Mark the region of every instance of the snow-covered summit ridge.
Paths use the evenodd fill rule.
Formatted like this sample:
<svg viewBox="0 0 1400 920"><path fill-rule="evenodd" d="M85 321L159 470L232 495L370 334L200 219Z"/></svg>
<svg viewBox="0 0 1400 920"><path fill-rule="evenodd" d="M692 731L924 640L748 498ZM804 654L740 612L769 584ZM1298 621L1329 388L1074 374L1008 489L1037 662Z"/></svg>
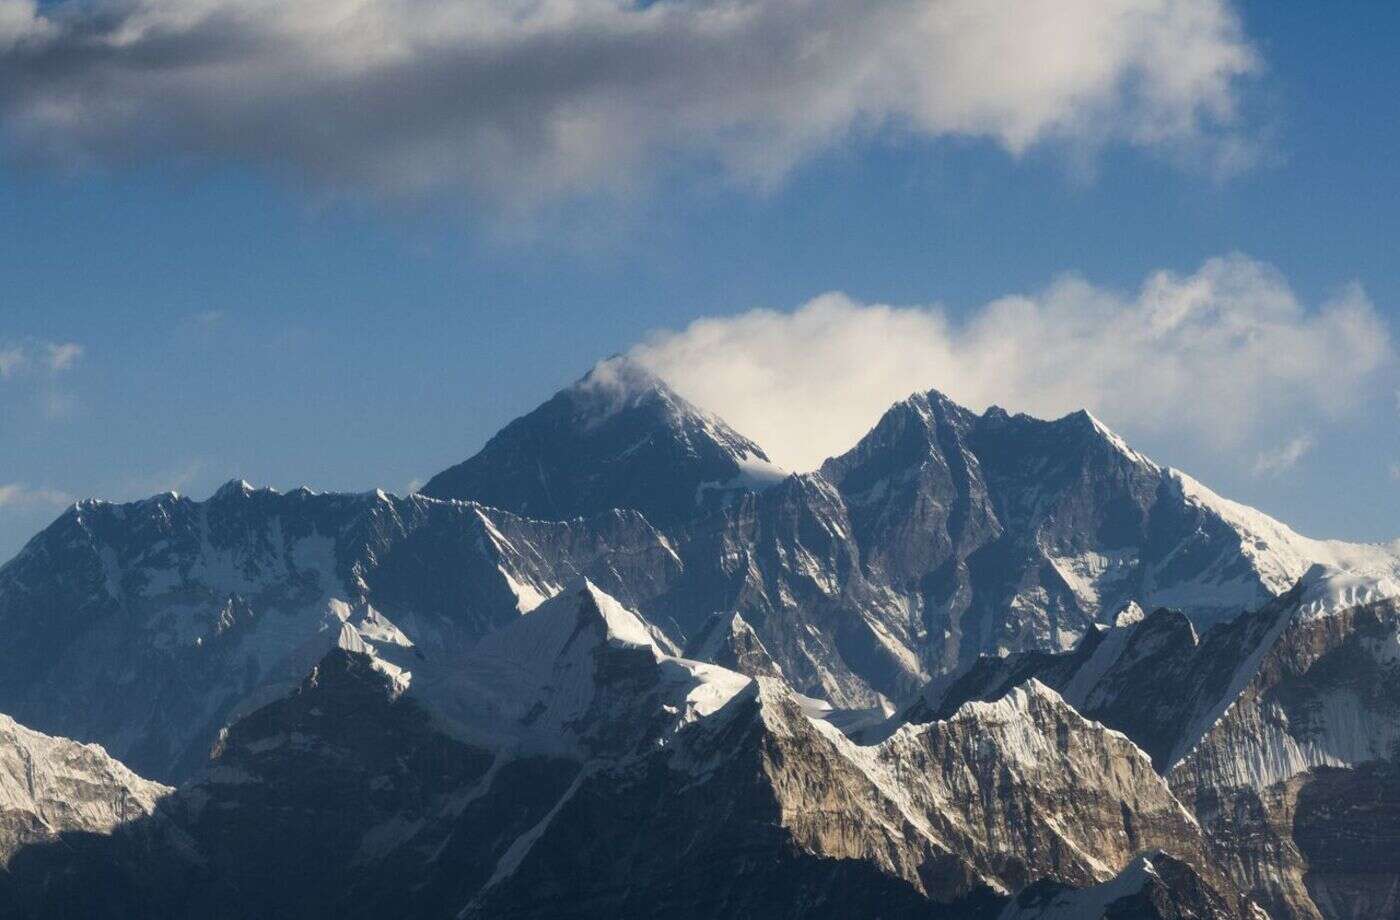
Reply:
<svg viewBox="0 0 1400 920"><path fill-rule="evenodd" d="M1240 534L1242 551L1254 564L1275 595L1284 593L1317 564L1385 582L1400 580L1400 540L1384 543L1353 543L1336 540L1320 540L1306 537L1261 511L1222 497L1185 473L1170 468L1166 471L1188 502L1211 511Z"/></svg>
<svg viewBox="0 0 1400 920"><path fill-rule="evenodd" d="M1355 607L1400 597L1400 576L1362 571L1351 571L1319 563L1312 566L1300 580L1302 592L1296 617L1300 619L1311 619Z"/></svg>
<svg viewBox="0 0 1400 920"><path fill-rule="evenodd" d="M645 739L661 744L683 725L717 711L750 682L747 677L718 666L681 658L662 633L587 579L579 579L527 615L486 636L459 665L426 670L424 679L416 680L410 692L446 719L448 728L486 746L562 754L590 751L618 756Z"/></svg>

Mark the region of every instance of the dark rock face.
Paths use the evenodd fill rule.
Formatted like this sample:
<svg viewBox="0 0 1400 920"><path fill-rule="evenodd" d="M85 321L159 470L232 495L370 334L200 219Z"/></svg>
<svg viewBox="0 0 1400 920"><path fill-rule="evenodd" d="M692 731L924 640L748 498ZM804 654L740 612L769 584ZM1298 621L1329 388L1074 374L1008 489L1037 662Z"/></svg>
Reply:
<svg viewBox="0 0 1400 920"><path fill-rule="evenodd" d="M581 380L501 431L474 457L431 478L422 493L437 498L470 500L539 519L566 520L620 508L639 510L658 526L669 527L686 521L723 501L729 493L746 488L746 472L756 472L767 479L781 476L760 448L719 420L696 409L643 369L622 358L601 363Z"/></svg>
<svg viewBox="0 0 1400 920"><path fill-rule="evenodd" d="M1236 699L1168 774L1174 791L1192 807L1214 840L1215 856L1266 907L1282 916L1384 916L1393 909L1400 876L1386 854L1393 852L1394 834L1390 818L1400 794L1395 767L1400 755L1400 611L1394 602L1382 602L1289 622L1268 645Z"/></svg>
<svg viewBox="0 0 1400 920"><path fill-rule="evenodd" d="M101 744L145 775L180 781L199 769L222 724L294 686L335 641L344 621L375 641L405 642L427 660L453 656L562 588L571 578L589 574L631 602L633 591L655 596L679 573L679 562L662 537L636 512L612 512L569 524L534 522L470 504L383 495L318 495L305 490L283 494L232 483L205 503L168 495L128 505L85 502L70 510L0 571L0 629L13 640L0 647L0 709L41 730Z"/></svg>
<svg viewBox="0 0 1400 920"><path fill-rule="evenodd" d="M1318 767L1308 771L1299 786L1292 819L1292 837L1305 868L1303 879L1309 897L1325 917L1400 917L1400 764L1391 761L1367 763L1353 768Z"/></svg>

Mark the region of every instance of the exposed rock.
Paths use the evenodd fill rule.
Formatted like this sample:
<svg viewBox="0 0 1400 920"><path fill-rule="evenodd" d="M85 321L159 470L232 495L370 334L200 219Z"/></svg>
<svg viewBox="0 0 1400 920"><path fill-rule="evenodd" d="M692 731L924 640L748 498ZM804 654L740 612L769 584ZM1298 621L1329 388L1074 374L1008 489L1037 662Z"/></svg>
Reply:
<svg viewBox="0 0 1400 920"><path fill-rule="evenodd" d="M1223 894L1208 883L1188 864L1162 851L1156 851L1139 857L1111 881L1081 889L1073 889L1050 881L1040 882L1024 890L1002 913L999 920L1262 920L1266 916L1253 905Z"/></svg>

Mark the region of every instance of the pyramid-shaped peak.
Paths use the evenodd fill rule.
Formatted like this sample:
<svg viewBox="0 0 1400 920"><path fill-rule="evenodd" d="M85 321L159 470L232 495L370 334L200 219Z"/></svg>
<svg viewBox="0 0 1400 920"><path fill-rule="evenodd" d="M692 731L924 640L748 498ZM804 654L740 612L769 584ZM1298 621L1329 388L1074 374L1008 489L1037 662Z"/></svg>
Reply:
<svg viewBox="0 0 1400 920"><path fill-rule="evenodd" d="M433 477L421 491L430 497L471 500L534 518L564 520L622 508L640 511L654 524L664 527L690 520L743 491L755 491L782 477L759 446L714 416L690 404L647 368L626 357L613 357L594 366L588 374L528 414L510 423L475 456Z"/></svg>
<svg viewBox="0 0 1400 920"><path fill-rule="evenodd" d="M654 393L681 400L662 378L642 363L626 355L615 355L597 363L568 390L582 396L605 396L638 397Z"/></svg>
<svg viewBox="0 0 1400 920"><path fill-rule="evenodd" d="M211 501L222 501L234 498L248 497L258 490L244 479L237 478L230 480L218 488L211 497Z"/></svg>

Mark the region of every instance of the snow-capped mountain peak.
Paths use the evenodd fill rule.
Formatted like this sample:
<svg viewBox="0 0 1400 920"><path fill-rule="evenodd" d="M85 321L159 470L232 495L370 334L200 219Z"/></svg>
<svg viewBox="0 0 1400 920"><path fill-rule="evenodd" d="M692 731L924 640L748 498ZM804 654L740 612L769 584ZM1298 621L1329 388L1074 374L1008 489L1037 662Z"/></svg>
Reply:
<svg viewBox="0 0 1400 920"><path fill-rule="evenodd" d="M679 524L727 502L736 493L759 491L786 477L755 442L743 437L718 418L690 404L647 369L626 358L612 358L594 367L589 373L532 412L510 423L475 456L431 478L422 493L439 498L469 499L536 518L563 520L623 507L639 510L654 524L664 527Z"/></svg>

